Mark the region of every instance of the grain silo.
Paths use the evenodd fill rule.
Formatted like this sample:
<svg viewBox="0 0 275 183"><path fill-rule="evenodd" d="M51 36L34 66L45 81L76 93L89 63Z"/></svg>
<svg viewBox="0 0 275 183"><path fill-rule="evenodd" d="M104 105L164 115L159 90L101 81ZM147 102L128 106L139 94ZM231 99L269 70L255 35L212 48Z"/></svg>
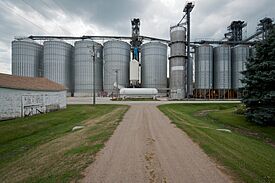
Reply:
<svg viewBox="0 0 275 183"><path fill-rule="evenodd" d="M250 48L249 46L249 57L251 57L255 58L256 56L256 47L255 46L251 46Z"/></svg>
<svg viewBox="0 0 275 183"><path fill-rule="evenodd" d="M110 40L112 41L108 41L103 44L103 53L104 57L103 66L103 90L108 93L108 95L115 91L116 81L116 77L118 81L117 85L124 87L128 87L129 85L129 74L130 52L130 46L128 43L118 40Z"/></svg>
<svg viewBox="0 0 275 183"><path fill-rule="evenodd" d="M207 44L202 44L204 45L197 46L195 49L195 90L194 94L196 98L212 98L213 96L212 92L213 88L213 48L212 46Z"/></svg>
<svg viewBox="0 0 275 183"><path fill-rule="evenodd" d="M34 77L38 77L42 76L42 70L43 50L43 46L39 44L32 40L22 40L18 41L13 41L12 44L12 74L14 75L23 76Z"/></svg>
<svg viewBox="0 0 275 183"><path fill-rule="evenodd" d="M245 45L236 45L238 46L233 47L231 51L232 53L232 87L237 93L239 98L239 92L238 90L243 87L243 83L242 85L241 79L243 79L243 75L240 73L246 69L246 62L249 57L249 46Z"/></svg>
<svg viewBox="0 0 275 183"><path fill-rule="evenodd" d="M165 44L158 42L149 42L142 45L141 48L141 84L143 88L156 88L160 94L166 95L167 91L167 47Z"/></svg>
<svg viewBox="0 0 275 183"><path fill-rule="evenodd" d="M170 28L170 36L171 42L169 46L170 46L169 68L169 73L170 77L169 78L170 98L178 100L186 98L187 73L186 52L185 46L186 36L186 31L185 27L179 26L175 26Z"/></svg>
<svg viewBox="0 0 275 183"><path fill-rule="evenodd" d="M187 64L187 88L186 86L187 90L187 95L189 98L193 96L193 58L194 57L190 56L188 61Z"/></svg>
<svg viewBox="0 0 275 183"><path fill-rule="evenodd" d="M92 96L94 80L93 76L93 60L91 51L93 51L93 45L95 49L95 88L97 93L102 91L103 87L103 49L102 45L93 41L85 40L82 41L76 41L75 43L74 60L73 68L74 66L74 76L75 74L74 83L74 96Z"/></svg>
<svg viewBox="0 0 275 183"><path fill-rule="evenodd" d="M233 97L231 89L232 89L231 84L231 49L229 45L221 45L214 48L214 89L218 92L219 98L229 98Z"/></svg>
<svg viewBox="0 0 275 183"><path fill-rule="evenodd" d="M73 88L72 84L71 71L72 70L71 66L72 60L73 46L63 41L59 40L53 40L49 41L45 41L44 44L44 55L43 59L44 77L63 85L67 88L68 93L73 93L72 88Z"/></svg>

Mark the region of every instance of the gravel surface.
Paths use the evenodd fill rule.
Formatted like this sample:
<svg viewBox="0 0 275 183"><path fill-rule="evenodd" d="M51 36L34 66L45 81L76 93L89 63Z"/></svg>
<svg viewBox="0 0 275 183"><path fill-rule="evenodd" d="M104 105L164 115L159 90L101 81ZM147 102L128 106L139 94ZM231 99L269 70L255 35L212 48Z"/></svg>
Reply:
<svg viewBox="0 0 275 183"><path fill-rule="evenodd" d="M94 182L92 183L102 182L106 183L121 182L141 183L148 182L152 183L157 182L190 183L188 182L205 183L222 183L231 182L230 177L224 174L218 167L185 133L171 124L169 119L156 108L156 104L133 104L125 115L123 120L117 128L103 150L97 154L96 161L89 166L84 173L84 178L81 182Z"/></svg>

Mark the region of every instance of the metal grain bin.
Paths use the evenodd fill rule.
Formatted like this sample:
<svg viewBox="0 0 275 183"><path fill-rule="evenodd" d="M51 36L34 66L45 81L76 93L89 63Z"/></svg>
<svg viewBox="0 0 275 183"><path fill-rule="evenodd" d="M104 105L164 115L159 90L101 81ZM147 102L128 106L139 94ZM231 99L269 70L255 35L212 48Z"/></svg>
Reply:
<svg viewBox="0 0 275 183"><path fill-rule="evenodd" d="M122 41L116 40L110 40L112 41L108 41L103 44L103 53L104 57L103 68L103 90L109 94L113 92L115 81L116 83L116 72L117 70L118 78L118 85L120 85L124 87L128 87L129 85L129 74L130 52L130 45L127 43Z"/></svg>
<svg viewBox="0 0 275 183"><path fill-rule="evenodd" d="M187 89L187 95L193 95L193 57L190 56L190 60L188 60L187 67L187 86L188 84Z"/></svg>
<svg viewBox="0 0 275 183"><path fill-rule="evenodd" d="M181 26L175 26L170 28L170 36L171 44L169 45L170 47L170 55L173 56L185 56L186 54L186 47L185 43L186 39L186 28Z"/></svg>
<svg viewBox="0 0 275 183"><path fill-rule="evenodd" d="M170 55L173 56L184 56L182 55L186 56L186 46L184 42L179 42L173 43L173 42L169 44L170 48Z"/></svg>
<svg viewBox="0 0 275 183"><path fill-rule="evenodd" d="M220 45L222 46L215 47L214 50L214 89L231 89L231 51L230 46L226 45Z"/></svg>
<svg viewBox="0 0 275 183"><path fill-rule="evenodd" d="M170 38L171 42L176 42L180 41L185 42L186 40L186 28L182 26L173 26L172 28L171 26L170 33Z"/></svg>
<svg viewBox="0 0 275 183"><path fill-rule="evenodd" d="M74 65L73 63L74 69L74 95L77 96L92 96L93 88L93 84L94 80L93 75L93 59L90 51L93 51L93 46L94 44L96 54L95 55L95 86L96 92L98 92L102 91L103 87L103 49L102 45L93 41L83 40L85 41L79 41L75 42L74 61Z"/></svg>
<svg viewBox="0 0 275 183"><path fill-rule="evenodd" d="M72 88L73 88L72 84L71 71L72 70L71 66L72 58L73 46L63 41L56 40L52 40L50 41L45 41L44 44L44 55L43 60L44 64L44 77L63 85L68 89L67 92L72 92Z"/></svg>
<svg viewBox="0 0 275 183"><path fill-rule="evenodd" d="M181 100L179 99L184 99L186 95L186 76L187 78L186 67L187 67L186 60L184 57L176 57L168 59L170 60L170 65L169 63L170 69L170 78L169 76L170 82L170 90L171 90L170 94L170 98Z"/></svg>
<svg viewBox="0 0 275 183"><path fill-rule="evenodd" d="M42 76L42 70L43 50L43 46L31 40L23 40L21 41L13 41L12 44L12 74L14 75L23 76L34 77L38 77Z"/></svg>
<svg viewBox="0 0 275 183"><path fill-rule="evenodd" d="M255 58L256 56L256 50L255 46L253 46L249 48L249 56Z"/></svg>
<svg viewBox="0 0 275 183"><path fill-rule="evenodd" d="M234 89L238 89L243 87L243 85L241 81L242 78L243 80L243 75L240 73L246 69L246 65L245 64L249 55L249 47L245 45L238 45L231 49L232 53L232 88Z"/></svg>
<svg viewBox="0 0 275 183"><path fill-rule="evenodd" d="M213 47L209 45L202 45L195 48L195 88L198 89L213 89Z"/></svg>
<svg viewBox="0 0 275 183"><path fill-rule="evenodd" d="M170 98L172 99L176 99L178 100L183 99L186 97L187 77L187 67L188 65L186 61L186 47L185 43L186 39L186 31L185 27L179 26L175 26L170 28L170 38L171 42L169 46L170 46L169 69L169 73L170 77L169 78Z"/></svg>
<svg viewBox="0 0 275 183"><path fill-rule="evenodd" d="M157 88L158 90L162 90L166 88L167 88L167 47L165 44L158 42L148 42L150 43L143 44L141 47L141 77L142 87L147 88Z"/></svg>

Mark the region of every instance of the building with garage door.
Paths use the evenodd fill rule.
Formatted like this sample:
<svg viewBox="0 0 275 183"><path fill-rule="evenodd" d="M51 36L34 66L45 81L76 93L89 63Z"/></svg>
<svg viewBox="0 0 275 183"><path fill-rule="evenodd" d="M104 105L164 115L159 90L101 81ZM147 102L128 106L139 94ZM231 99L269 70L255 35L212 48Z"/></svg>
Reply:
<svg viewBox="0 0 275 183"><path fill-rule="evenodd" d="M10 119L12 118L28 116L53 111L60 109L66 108L66 89L64 86L49 80L45 78L37 77L26 77L4 74L0 73L0 120Z"/></svg>

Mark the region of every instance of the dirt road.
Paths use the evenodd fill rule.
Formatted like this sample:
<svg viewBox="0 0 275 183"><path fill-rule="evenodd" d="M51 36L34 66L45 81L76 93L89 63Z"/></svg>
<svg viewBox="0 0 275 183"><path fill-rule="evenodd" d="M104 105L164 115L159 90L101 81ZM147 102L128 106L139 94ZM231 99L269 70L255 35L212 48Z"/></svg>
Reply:
<svg viewBox="0 0 275 183"><path fill-rule="evenodd" d="M221 183L231 182L230 178L221 172L217 167L201 149L183 132L170 123L169 119L158 110L154 104L137 104L132 105L113 135L107 143L105 148L99 153L95 162L91 166L86 169L83 182L93 182L91 183L102 182L106 183L109 182L129 182L133 183L138 182L174 182L172 183L181 182L187 183L189 182L204 183L209 182L214 183L216 182Z"/></svg>

